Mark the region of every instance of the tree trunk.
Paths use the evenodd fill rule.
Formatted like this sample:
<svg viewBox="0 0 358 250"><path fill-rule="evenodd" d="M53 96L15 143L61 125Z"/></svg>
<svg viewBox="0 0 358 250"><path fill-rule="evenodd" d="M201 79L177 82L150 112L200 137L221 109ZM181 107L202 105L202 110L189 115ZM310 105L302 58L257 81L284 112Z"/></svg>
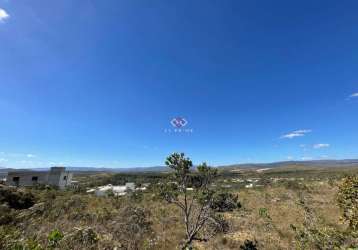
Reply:
<svg viewBox="0 0 358 250"><path fill-rule="evenodd" d="M190 236L190 238L186 240L186 241L183 245L181 249L184 250L191 250L192 248L192 242L193 240Z"/></svg>

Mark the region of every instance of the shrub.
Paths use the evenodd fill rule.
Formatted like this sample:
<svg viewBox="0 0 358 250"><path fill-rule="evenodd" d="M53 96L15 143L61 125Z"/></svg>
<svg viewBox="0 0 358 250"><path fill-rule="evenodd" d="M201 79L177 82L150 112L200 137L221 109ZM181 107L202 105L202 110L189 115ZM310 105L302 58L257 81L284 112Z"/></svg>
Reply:
<svg viewBox="0 0 358 250"><path fill-rule="evenodd" d="M267 218L269 218L268 211L268 209L266 208L259 208L259 213L260 217Z"/></svg>
<svg viewBox="0 0 358 250"><path fill-rule="evenodd" d="M131 192L127 192L129 193L127 194L129 198L132 202L134 202L138 203L142 201L144 196L142 191L129 191Z"/></svg>
<svg viewBox="0 0 358 250"><path fill-rule="evenodd" d="M241 208L241 205L239 201L238 200L238 196L231 193L224 192L221 192L214 194L213 199L213 203L212 201L211 207L214 211L219 212L224 212L233 211L234 209Z"/></svg>
<svg viewBox="0 0 358 250"><path fill-rule="evenodd" d="M35 238L31 238L26 241L26 247L20 249L23 250L42 250L44 249L38 242Z"/></svg>
<svg viewBox="0 0 358 250"><path fill-rule="evenodd" d="M99 240L99 238L96 232L90 227L85 227L87 228L75 228L75 231L65 236L61 241L59 248L64 249L98 249L98 245L97 244Z"/></svg>
<svg viewBox="0 0 358 250"><path fill-rule="evenodd" d="M255 240L254 242L250 240L245 240L244 244L240 246L240 249L245 250L257 250L257 243Z"/></svg>
<svg viewBox="0 0 358 250"><path fill-rule="evenodd" d="M324 225L321 220L316 214L312 207L308 206L308 202L305 196L301 192L300 197L299 205L303 207L304 213L304 221L302 226L298 227L291 225L291 227L295 233L296 248L304 250L307 249L341 249L342 246L344 246L346 239L346 235L335 228Z"/></svg>
<svg viewBox="0 0 358 250"><path fill-rule="evenodd" d="M295 240L296 238L296 245L297 249L303 249L301 250L310 249L339 249L344 244L345 240L345 235L337 230L333 228L329 227L321 227L317 226L309 227L305 226L302 228L297 228L291 224L291 228L296 232Z"/></svg>
<svg viewBox="0 0 358 250"><path fill-rule="evenodd" d="M48 242L50 247L54 247L58 246L58 245L60 241L64 236L62 232L57 229L53 229L55 230L51 231L48 237Z"/></svg>
<svg viewBox="0 0 358 250"><path fill-rule="evenodd" d="M14 222L14 214L10 208L8 206L4 205L0 205L0 225L12 224L10 223Z"/></svg>
<svg viewBox="0 0 358 250"><path fill-rule="evenodd" d="M223 215L219 214L213 214L208 221L203 229L200 233L201 234L199 235L205 239L209 238L212 235L216 235L220 233L227 233L229 230L229 223L225 219Z"/></svg>
<svg viewBox="0 0 358 250"><path fill-rule="evenodd" d="M33 206L35 203L35 199L34 195L30 192L24 192L18 191L14 189L2 188L0 188L0 203L6 203L10 208L17 209L26 209Z"/></svg>
<svg viewBox="0 0 358 250"><path fill-rule="evenodd" d="M349 228L353 231L358 231L358 176L351 176L344 178L343 181L339 187L338 199L338 203L340 207L343 211L343 217L349 224Z"/></svg>

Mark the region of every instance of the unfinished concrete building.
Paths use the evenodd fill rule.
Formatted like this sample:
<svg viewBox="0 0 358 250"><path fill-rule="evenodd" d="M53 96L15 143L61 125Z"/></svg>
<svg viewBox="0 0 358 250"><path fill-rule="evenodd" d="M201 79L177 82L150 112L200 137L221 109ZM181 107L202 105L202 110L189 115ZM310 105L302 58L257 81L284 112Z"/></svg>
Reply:
<svg viewBox="0 0 358 250"><path fill-rule="evenodd" d="M49 185L58 187L61 189L71 185L72 178L73 174L65 169L65 167L53 167L48 171L28 171L24 170L20 171L12 171L8 173L6 180L6 184L10 186L26 186L45 185Z"/></svg>

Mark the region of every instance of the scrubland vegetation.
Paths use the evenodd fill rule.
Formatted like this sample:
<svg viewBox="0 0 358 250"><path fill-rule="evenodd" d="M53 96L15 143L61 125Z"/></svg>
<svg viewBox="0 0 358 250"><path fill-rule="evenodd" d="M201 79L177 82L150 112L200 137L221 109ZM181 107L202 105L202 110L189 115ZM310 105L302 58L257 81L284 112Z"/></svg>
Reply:
<svg viewBox="0 0 358 250"><path fill-rule="evenodd" d="M75 190L58 190L48 187L22 188L16 189L0 185L0 249L176 249L354 249L358 247L358 168L307 169L303 170L291 168L277 169L258 172L254 170L234 171L214 169L202 164L195 171L191 170L191 161L183 155L176 154L168 157L167 164L174 172L158 174L88 174L80 177L80 187ZM122 184L127 181L133 181L138 185L151 182L150 188L142 192L134 192L122 197L96 197L85 192L87 187L108 183ZM256 183L250 188L244 188L249 181Z"/></svg>

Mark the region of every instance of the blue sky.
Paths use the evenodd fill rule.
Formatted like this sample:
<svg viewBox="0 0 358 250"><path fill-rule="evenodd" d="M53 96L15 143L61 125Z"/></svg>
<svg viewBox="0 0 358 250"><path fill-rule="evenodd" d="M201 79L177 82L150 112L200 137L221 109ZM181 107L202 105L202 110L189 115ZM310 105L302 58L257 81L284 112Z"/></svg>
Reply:
<svg viewBox="0 0 358 250"><path fill-rule="evenodd" d="M175 151L185 152L196 163L204 161L214 165L249 162L267 162L289 160L358 158L358 1L135 1L88 1L26 1L0 0L0 167L47 167L53 165L103 167L132 167L161 165L168 154ZM176 117L183 117L188 123L180 133L169 122Z"/></svg>

